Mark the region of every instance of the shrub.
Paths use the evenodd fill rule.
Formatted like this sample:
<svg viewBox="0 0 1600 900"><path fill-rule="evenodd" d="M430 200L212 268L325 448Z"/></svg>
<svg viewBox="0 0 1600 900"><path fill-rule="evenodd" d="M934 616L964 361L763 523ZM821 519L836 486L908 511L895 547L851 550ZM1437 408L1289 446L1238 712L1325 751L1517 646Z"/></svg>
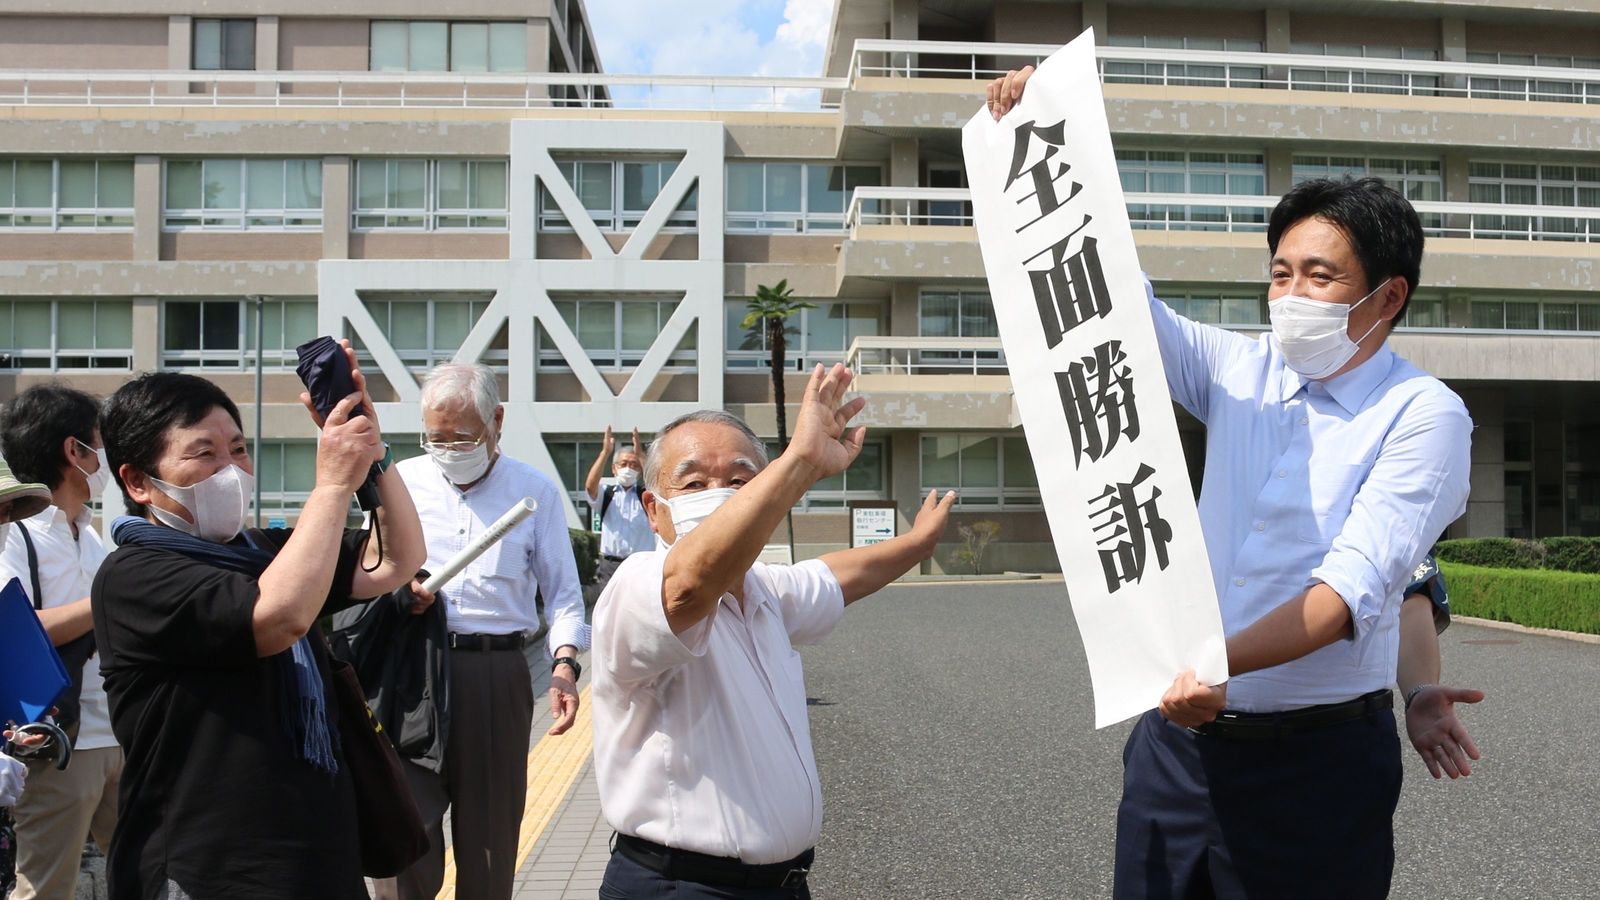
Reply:
<svg viewBox="0 0 1600 900"><path fill-rule="evenodd" d="M992 520L981 520L968 525L957 526L964 543L953 555L954 559L964 562L971 566L973 574L982 574L983 560L987 547L998 535L1001 529L1000 523Z"/></svg>
<svg viewBox="0 0 1600 900"><path fill-rule="evenodd" d="M1507 538L1470 538L1443 541L1438 544L1436 556L1438 560L1483 567L1514 569L1537 569L1543 566L1547 551L1543 545L1536 541Z"/></svg>
<svg viewBox="0 0 1600 900"><path fill-rule="evenodd" d="M1600 539L1584 537L1551 537L1542 540L1547 552L1543 568L1560 571L1594 574L1600 574Z"/></svg>
<svg viewBox="0 0 1600 900"><path fill-rule="evenodd" d="M1497 569L1446 562L1441 565L1448 585L1452 610L1458 614L1511 622L1531 627L1600 634L1600 577L1582 573Z"/></svg>
<svg viewBox="0 0 1600 900"><path fill-rule="evenodd" d="M569 529L571 545L577 567L580 586L593 584L597 575L599 535L584 529Z"/></svg>

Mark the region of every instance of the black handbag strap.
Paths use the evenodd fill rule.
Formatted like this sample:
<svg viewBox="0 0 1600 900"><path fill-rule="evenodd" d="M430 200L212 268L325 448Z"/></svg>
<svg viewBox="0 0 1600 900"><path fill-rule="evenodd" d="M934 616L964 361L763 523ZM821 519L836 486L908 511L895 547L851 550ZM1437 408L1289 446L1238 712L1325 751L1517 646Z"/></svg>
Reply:
<svg viewBox="0 0 1600 900"><path fill-rule="evenodd" d="M33 603L36 611L43 609L43 601L39 570L39 563L35 545L27 528L19 519L13 523L23 538L25 544L31 578Z"/></svg>

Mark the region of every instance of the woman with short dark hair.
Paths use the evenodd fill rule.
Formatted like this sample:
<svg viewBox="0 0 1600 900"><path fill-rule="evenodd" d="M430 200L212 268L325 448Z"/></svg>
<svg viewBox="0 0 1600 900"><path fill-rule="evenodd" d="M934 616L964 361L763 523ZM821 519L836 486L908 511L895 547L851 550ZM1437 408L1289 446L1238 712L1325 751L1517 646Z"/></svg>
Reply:
<svg viewBox="0 0 1600 900"><path fill-rule="evenodd" d="M93 612L115 732L126 751L119 820L109 857L110 895L119 899L364 897L353 785L336 735L337 708L325 644L312 630L318 617L401 586L415 574L424 557L421 529L404 483L392 472L363 376L356 370L355 389L326 416L311 413L321 430L313 489L294 528L243 533L254 475L236 405L210 381L182 373L153 373L127 383L106 402L101 426L109 461L132 517L119 518L111 530L120 546L104 563L92 587ZM365 532L344 529L352 498L374 462L383 466L376 515L381 551Z"/></svg>

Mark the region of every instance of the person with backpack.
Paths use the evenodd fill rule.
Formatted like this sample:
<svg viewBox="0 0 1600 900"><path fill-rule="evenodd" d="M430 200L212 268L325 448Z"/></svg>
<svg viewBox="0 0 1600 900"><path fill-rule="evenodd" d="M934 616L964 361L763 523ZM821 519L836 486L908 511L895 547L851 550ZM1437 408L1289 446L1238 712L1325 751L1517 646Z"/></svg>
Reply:
<svg viewBox="0 0 1600 900"><path fill-rule="evenodd" d="M124 757L113 732L94 639L89 597L92 581L107 552L91 523L90 504L111 480L99 432L99 404L90 394L57 384L43 384L27 389L8 404L0 418L0 449L21 481L43 483L51 490L51 504L37 514L14 521L0 556L0 584L19 578L73 682L59 702L58 722L73 740L71 764L63 771L44 758L28 761L28 788L12 811L17 833L17 884L12 900L74 898L84 844L91 835L102 852L108 852L117 817L117 798Z"/></svg>
<svg viewBox="0 0 1600 900"><path fill-rule="evenodd" d="M655 539L643 504L642 457L637 427L633 430L631 447L618 448L611 426L606 427L601 450L587 474L585 489L592 505L598 503L599 512L597 518L600 528L600 555L594 584L585 587L585 599L592 606L618 567L632 553L655 548ZM616 482L602 487L602 475L608 459Z"/></svg>

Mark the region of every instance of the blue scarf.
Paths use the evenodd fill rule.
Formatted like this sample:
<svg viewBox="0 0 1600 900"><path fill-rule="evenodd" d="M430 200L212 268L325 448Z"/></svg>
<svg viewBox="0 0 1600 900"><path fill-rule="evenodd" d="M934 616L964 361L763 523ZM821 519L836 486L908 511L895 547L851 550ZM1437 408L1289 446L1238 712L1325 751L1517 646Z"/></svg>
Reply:
<svg viewBox="0 0 1600 900"><path fill-rule="evenodd" d="M299 738L300 758L330 776L338 772L335 737L337 732L331 718L308 632L288 650L274 656L285 695L297 698L296 702L280 707L285 730ZM110 532L118 545L138 545L175 553L204 564L258 578L273 561L276 553L255 546L246 534L243 543L225 544L205 540L134 517L123 516L116 519Z"/></svg>

